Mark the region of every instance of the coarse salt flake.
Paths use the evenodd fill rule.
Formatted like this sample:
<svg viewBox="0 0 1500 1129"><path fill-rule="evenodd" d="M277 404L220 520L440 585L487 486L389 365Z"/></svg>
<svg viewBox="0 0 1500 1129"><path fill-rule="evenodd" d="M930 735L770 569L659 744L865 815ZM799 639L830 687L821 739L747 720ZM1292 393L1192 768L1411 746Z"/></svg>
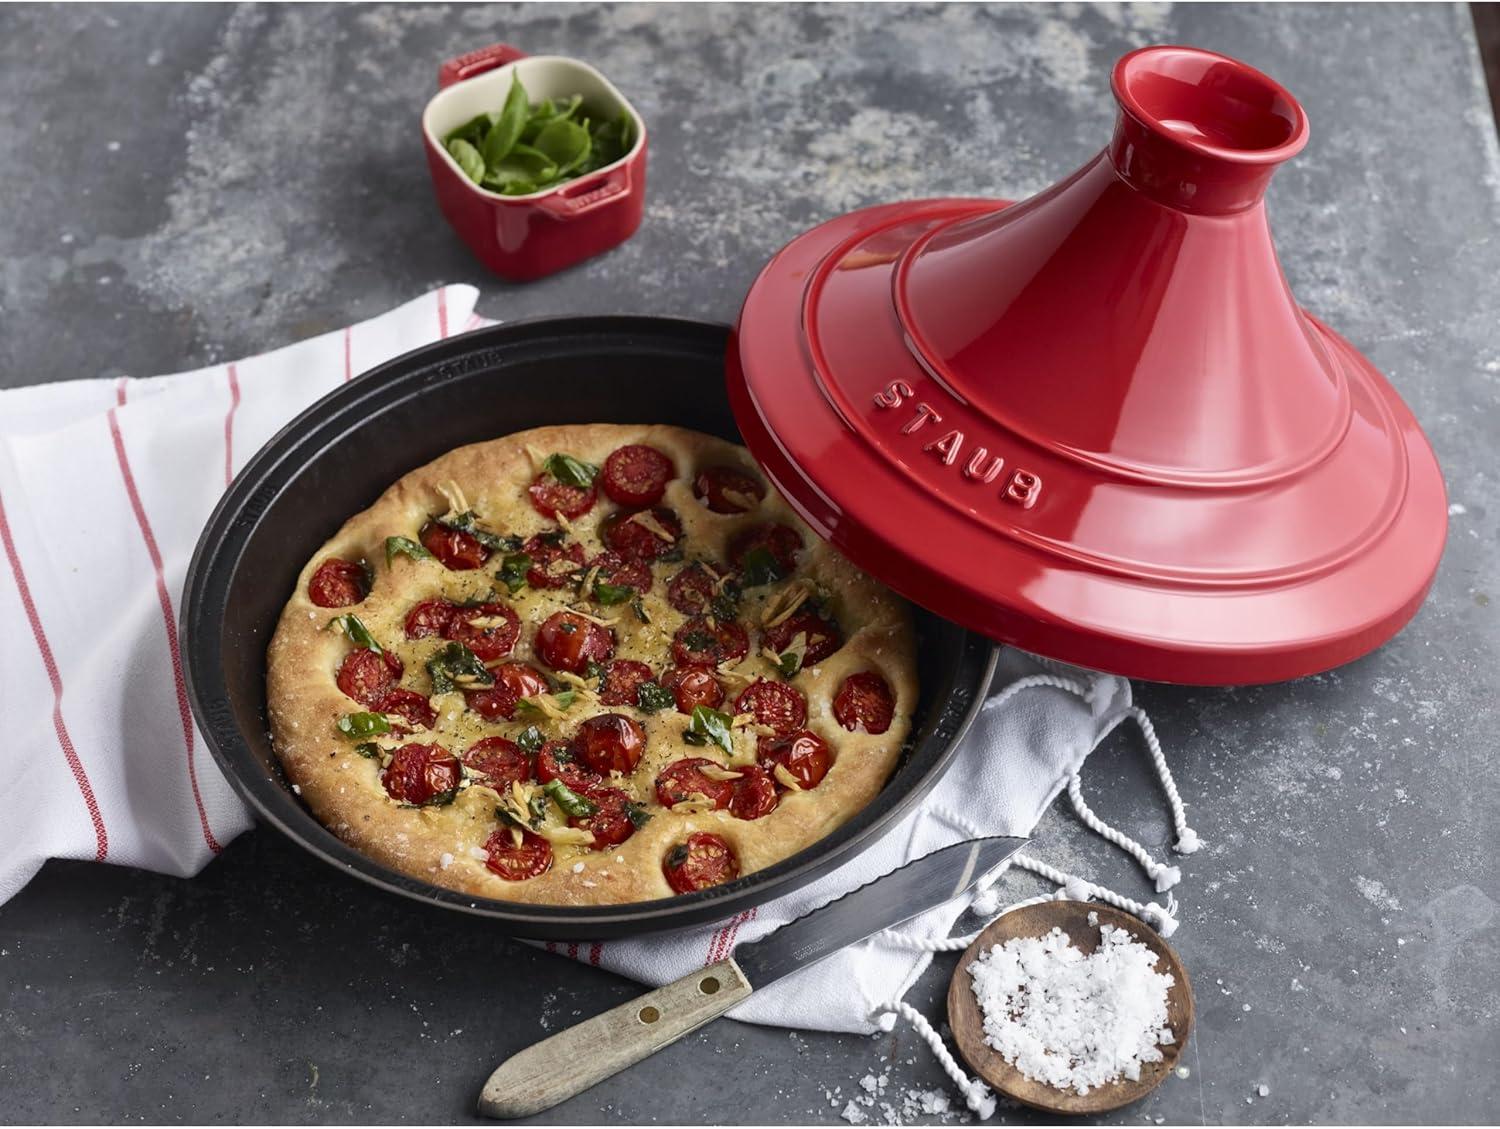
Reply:
<svg viewBox="0 0 1500 1129"><path fill-rule="evenodd" d="M1138 1081L1142 1065L1163 1060L1162 1047L1175 1041L1167 1022L1167 996L1174 977L1156 970L1157 956L1124 930L1104 924L1098 949L1088 956L1072 945L1069 936L1056 926L1043 937L1013 939L984 951L969 967L973 990L983 1015L986 1042L1029 1079L1082 1095L1122 1077Z"/></svg>

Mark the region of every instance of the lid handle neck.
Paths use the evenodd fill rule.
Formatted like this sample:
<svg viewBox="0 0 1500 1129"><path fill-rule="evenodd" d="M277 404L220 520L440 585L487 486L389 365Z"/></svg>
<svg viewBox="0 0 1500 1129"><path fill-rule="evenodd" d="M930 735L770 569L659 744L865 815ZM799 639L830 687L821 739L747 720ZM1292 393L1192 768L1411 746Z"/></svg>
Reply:
<svg viewBox="0 0 1500 1129"><path fill-rule="evenodd" d="M1276 168L1304 148L1308 135L1307 117L1296 99L1270 77L1231 58L1201 49L1155 45L1125 55L1113 70L1112 89L1121 109L1108 152L1115 169L1128 184L1167 207L1199 214L1222 214L1245 210L1260 201Z"/></svg>

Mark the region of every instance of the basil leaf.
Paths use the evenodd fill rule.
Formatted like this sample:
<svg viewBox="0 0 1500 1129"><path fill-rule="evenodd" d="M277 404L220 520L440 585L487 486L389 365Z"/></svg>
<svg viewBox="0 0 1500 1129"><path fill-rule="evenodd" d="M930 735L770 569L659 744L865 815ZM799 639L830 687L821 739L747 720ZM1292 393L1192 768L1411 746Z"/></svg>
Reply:
<svg viewBox="0 0 1500 1129"><path fill-rule="evenodd" d="M574 94L561 105L557 105L549 98L533 108L531 116L522 132L521 141L532 145L540 131L555 120L572 118L582 104L582 95Z"/></svg>
<svg viewBox="0 0 1500 1129"><path fill-rule="evenodd" d="M756 545L746 552L742 561L740 581L743 587L747 588L760 586L782 579L785 573L775 555L765 545Z"/></svg>
<svg viewBox="0 0 1500 1129"><path fill-rule="evenodd" d="M636 697L637 708L646 713L653 713L663 709L675 706L675 697L671 691L652 681L638 683Z"/></svg>
<svg viewBox="0 0 1500 1129"><path fill-rule="evenodd" d="M486 686L494 685L495 678L484 666L480 659L466 646L456 641L450 641L425 663L435 693L447 693L459 688L460 680Z"/></svg>
<svg viewBox="0 0 1500 1129"><path fill-rule="evenodd" d="M468 534L490 551L504 550L507 539L479 526L477 516L471 509L451 519L439 522L443 527Z"/></svg>
<svg viewBox="0 0 1500 1129"><path fill-rule="evenodd" d="M651 621L640 598L636 598L632 603L632 610L639 622L649 625Z"/></svg>
<svg viewBox="0 0 1500 1129"><path fill-rule="evenodd" d="M373 742L364 742L354 746L354 751L361 756L370 759L377 759L381 756L381 751L379 746Z"/></svg>
<svg viewBox="0 0 1500 1129"><path fill-rule="evenodd" d="M530 115L531 109L529 99L518 75L513 73L512 83L502 110L483 141L482 156L486 168L493 169L508 157L520 136Z"/></svg>
<svg viewBox="0 0 1500 1129"><path fill-rule="evenodd" d="M528 554L517 552L505 556L496 578L506 584L512 595L527 585L527 574L533 563L532 559Z"/></svg>
<svg viewBox="0 0 1500 1129"><path fill-rule="evenodd" d="M687 744L695 746L703 746L708 744L708 737L704 734L691 729L683 732L683 739Z"/></svg>
<svg viewBox="0 0 1500 1129"><path fill-rule="evenodd" d="M593 592L595 600L604 605L613 605L621 603L635 595L635 588L628 586L613 585L596 580Z"/></svg>
<svg viewBox="0 0 1500 1129"><path fill-rule="evenodd" d="M557 165L544 154L528 145L517 143L506 158L494 164L487 163L483 185L508 194L523 194L535 190L540 185L554 178L557 174Z"/></svg>
<svg viewBox="0 0 1500 1129"><path fill-rule="evenodd" d="M557 692L553 696L555 702L559 708L565 710L571 707L577 696L577 692L576 688L569 688Z"/></svg>
<svg viewBox="0 0 1500 1129"><path fill-rule="evenodd" d="M378 654L383 654L383 650L359 618L351 613L347 613L332 618L329 622L328 627L336 626L357 646L371 650Z"/></svg>
<svg viewBox="0 0 1500 1129"><path fill-rule="evenodd" d="M520 820L508 809L502 806L497 806L494 810L496 816L502 824L519 829L523 831L529 830L526 824Z"/></svg>
<svg viewBox="0 0 1500 1129"><path fill-rule="evenodd" d="M803 654L790 650L778 655L778 668L783 678L789 680L795 677L802 669Z"/></svg>
<svg viewBox="0 0 1500 1129"><path fill-rule="evenodd" d="M518 746L524 751L531 754L537 753L545 742L539 727L533 725L521 732L515 739Z"/></svg>
<svg viewBox="0 0 1500 1129"><path fill-rule="evenodd" d="M651 813L640 804L634 801L627 801L625 814L635 828L639 829L645 826L652 818Z"/></svg>
<svg viewBox="0 0 1500 1129"><path fill-rule="evenodd" d="M463 140L475 146L480 145L484 137L493 126L499 115L486 112L478 115L449 133L444 140L445 146L456 140Z"/></svg>
<svg viewBox="0 0 1500 1129"><path fill-rule="evenodd" d="M585 678L598 680L598 688L602 688L606 675L605 668L596 661L590 660L586 666L584 674Z"/></svg>
<svg viewBox="0 0 1500 1129"><path fill-rule="evenodd" d="M385 549L388 566L392 564L397 555L403 555L413 560L433 559L431 553L419 543L402 536L392 536L386 538Z"/></svg>
<svg viewBox="0 0 1500 1129"><path fill-rule="evenodd" d="M383 713L373 712L357 712L340 717L336 724L339 731L347 737L362 738L389 733L391 728L388 720Z"/></svg>
<svg viewBox="0 0 1500 1129"><path fill-rule="evenodd" d="M565 453L554 453L543 462L543 470L561 483L585 490L592 485L600 470L598 466L579 460Z"/></svg>
<svg viewBox="0 0 1500 1129"><path fill-rule="evenodd" d="M478 150L470 142L460 138L455 138L447 142L446 148L468 178L476 184L483 180L486 167L484 159Z"/></svg>
<svg viewBox="0 0 1500 1129"><path fill-rule="evenodd" d="M739 608L740 588L732 581L725 583L724 590L710 600L709 610L716 620L727 622L737 619Z"/></svg>
<svg viewBox="0 0 1500 1129"><path fill-rule="evenodd" d="M560 809L569 816L579 818L590 816L598 811L597 804L573 792L562 780L554 778L544 786L544 791L556 801Z"/></svg>
<svg viewBox="0 0 1500 1129"><path fill-rule="evenodd" d="M690 732L699 734L706 741L710 740L733 757L734 751L734 743L731 729L733 717L702 705L695 707L693 711Z"/></svg>
<svg viewBox="0 0 1500 1129"><path fill-rule="evenodd" d="M535 149L544 155L556 165L558 178L565 177L588 159L592 148L592 137L585 126L569 119L557 119L548 123L537 135L534 141Z"/></svg>

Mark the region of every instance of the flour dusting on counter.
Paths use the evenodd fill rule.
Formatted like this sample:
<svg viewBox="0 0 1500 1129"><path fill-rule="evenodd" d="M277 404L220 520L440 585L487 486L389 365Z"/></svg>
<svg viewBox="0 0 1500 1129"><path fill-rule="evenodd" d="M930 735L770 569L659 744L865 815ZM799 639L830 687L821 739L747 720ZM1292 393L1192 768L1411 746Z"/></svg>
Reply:
<svg viewBox="0 0 1500 1129"><path fill-rule="evenodd" d="M1176 1041L1167 1023L1167 996L1174 977L1156 971L1157 956L1125 930L1104 924L1098 949L1088 956L1072 945L1068 935L1056 927L1040 938L1014 938L985 951L969 967L974 993L983 1014L986 1042L1029 1079L1082 1094L1123 1077L1137 1081L1143 1064L1163 1060L1162 1046Z"/></svg>

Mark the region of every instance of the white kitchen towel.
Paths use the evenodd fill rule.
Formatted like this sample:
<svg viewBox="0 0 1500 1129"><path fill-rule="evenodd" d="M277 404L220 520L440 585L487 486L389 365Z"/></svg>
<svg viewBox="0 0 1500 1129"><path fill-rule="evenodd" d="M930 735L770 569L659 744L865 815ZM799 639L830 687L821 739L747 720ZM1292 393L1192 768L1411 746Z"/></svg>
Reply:
<svg viewBox="0 0 1500 1129"><path fill-rule="evenodd" d="M414 348L473 326L474 287L443 287L377 318L260 356L170 376L66 381L0 392L0 614L0 707L11 729L0 751L5 804L0 819L0 904L17 892L48 857L96 859L181 875L194 874L252 822L197 735L188 708L176 631L184 573L201 528L237 468L297 413L356 374Z"/></svg>
<svg viewBox="0 0 1500 1129"><path fill-rule="evenodd" d="M64 382L0 392L0 535L13 584L0 585L0 690L12 737L0 746L7 812L0 822L0 903L15 893L49 856L117 862L179 875L194 874L252 821L204 749L188 710L176 632L182 582L200 528L237 468L293 416L344 381L402 352L487 322L474 314L475 289L452 285L372 320L246 360L164 377ZM925 852L974 834L1027 834L1064 787L1084 822L1137 858L1162 891L1176 882L1178 872L1091 815L1082 797L1079 768L1103 737L1128 718L1141 724L1184 853L1196 844L1146 716L1132 706L1128 682L1005 652L992 697L949 771L916 811L857 858L810 886L715 926L661 937L548 947L649 983L664 983ZM756 994L734 1014L754 1022L839 1031L868 1031L887 1024L935 949L954 946L948 935L965 906L953 903ZM1045 846L1020 864L1052 880L1071 896L1105 898L1172 930L1172 904L1142 906L1045 866ZM977 904L993 913L998 895L987 890Z"/></svg>

